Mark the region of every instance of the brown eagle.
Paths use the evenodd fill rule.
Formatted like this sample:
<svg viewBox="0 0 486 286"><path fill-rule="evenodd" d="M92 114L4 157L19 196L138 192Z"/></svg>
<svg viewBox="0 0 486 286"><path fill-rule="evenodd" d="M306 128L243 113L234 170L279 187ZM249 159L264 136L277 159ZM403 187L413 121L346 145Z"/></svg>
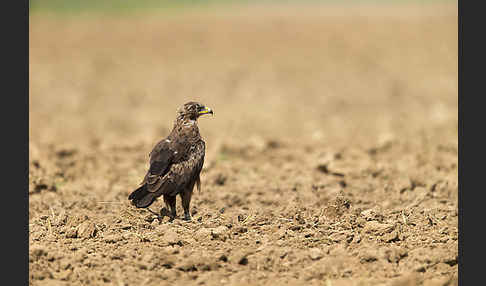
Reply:
<svg viewBox="0 0 486 286"><path fill-rule="evenodd" d="M157 197L163 195L164 201L170 213L171 220L176 217L176 196L180 195L181 197L185 220L191 220L189 208L194 185L200 190L200 173L203 166L205 153L205 143L201 138L197 124L197 120L201 115L214 113L211 109L197 102L188 102L178 109L177 116L172 130L168 137L157 143L149 155L150 159L150 167L141 184L141 186L131 193L128 198L137 208L145 208L151 205Z"/></svg>

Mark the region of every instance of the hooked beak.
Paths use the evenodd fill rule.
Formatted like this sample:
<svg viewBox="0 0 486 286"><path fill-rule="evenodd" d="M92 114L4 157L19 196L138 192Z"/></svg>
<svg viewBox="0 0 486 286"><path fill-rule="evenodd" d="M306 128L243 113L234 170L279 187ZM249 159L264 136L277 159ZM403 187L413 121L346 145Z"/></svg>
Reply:
<svg viewBox="0 0 486 286"><path fill-rule="evenodd" d="M200 115L209 114L214 115L214 114L211 108L207 107L203 107L205 108L201 110L197 113Z"/></svg>

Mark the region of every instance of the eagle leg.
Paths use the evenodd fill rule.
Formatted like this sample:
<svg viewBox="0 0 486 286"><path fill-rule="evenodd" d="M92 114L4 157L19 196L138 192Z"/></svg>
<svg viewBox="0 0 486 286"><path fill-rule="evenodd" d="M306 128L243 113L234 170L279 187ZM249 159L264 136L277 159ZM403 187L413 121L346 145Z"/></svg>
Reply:
<svg viewBox="0 0 486 286"><path fill-rule="evenodd" d="M187 189L180 193L182 201L182 205L184 210L184 220L189 221L191 220L190 208L190 204L192 193L192 189Z"/></svg>
<svg viewBox="0 0 486 286"><path fill-rule="evenodd" d="M170 215L170 221L172 221L175 219L176 215L176 196L174 196L164 195L164 201L167 207L170 211L169 217Z"/></svg>

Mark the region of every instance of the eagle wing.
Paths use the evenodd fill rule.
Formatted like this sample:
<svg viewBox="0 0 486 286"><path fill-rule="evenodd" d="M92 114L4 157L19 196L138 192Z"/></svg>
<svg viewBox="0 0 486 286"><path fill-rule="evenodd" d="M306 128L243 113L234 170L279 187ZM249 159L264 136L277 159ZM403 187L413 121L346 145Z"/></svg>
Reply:
<svg viewBox="0 0 486 286"><path fill-rule="evenodd" d="M199 175L202 169L204 163L205 149L205 143L201 140L195 144L191 144L183 140L173 140L165 139L158 143L154 148L150 154L150 167L142 183L147 186L146 190L157 195L169 195L174 196L182 190L188 187L193 187L196 182L200 188Z"/></svg>
<svg viewBox="0 0 486 286"><path fill-rule="evenodd" d="M168 139L164 139L157 144L149 154L150 158L150 166L144 179L142 183L147 185L147 192L156 192L160 187L163 182L163 178L167 173L174 162L175 157L174 154L174 146L171 146L171 141Z"/></svg>
<svg viewBox="0 0 486 286"><path fill-rule="evenodd" d="M193 188L195 183L199 182L199 175L203 167L205 151L205 142L201 140L195 144L185 145L184 155L180 158L176 158L175 162L171 166L169 171L161 187L161 193L173 196L176 195L183 190L187 188Z"/></svg>

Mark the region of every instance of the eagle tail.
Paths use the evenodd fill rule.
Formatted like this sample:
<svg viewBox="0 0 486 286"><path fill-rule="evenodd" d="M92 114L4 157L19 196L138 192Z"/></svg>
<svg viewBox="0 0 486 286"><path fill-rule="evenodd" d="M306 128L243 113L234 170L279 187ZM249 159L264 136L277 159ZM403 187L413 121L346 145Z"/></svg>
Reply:
<svg viewBox="0 0 486 286"><path fill-rule="evenodd" d="M147 207L151 205L155 199L155 194L151 192L148 191L147 188L146 184L144 184L129 195L128 199L131 200L134 205L139 208L143 208Z"/></svg>

